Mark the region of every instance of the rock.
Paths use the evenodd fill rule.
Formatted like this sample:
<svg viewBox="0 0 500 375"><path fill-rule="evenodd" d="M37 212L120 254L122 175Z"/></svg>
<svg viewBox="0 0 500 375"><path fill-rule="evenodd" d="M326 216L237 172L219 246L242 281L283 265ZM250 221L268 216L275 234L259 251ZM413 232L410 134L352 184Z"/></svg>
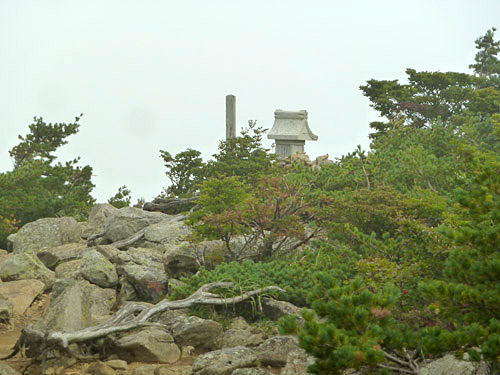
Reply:
<svg viewBox="0 0 500 375"><path fill-rule="evenodd" d="M280 375L304 375L308 373L307 368L315 362L314 357L310 356L301 348L298 348L288 353L285 367L281 371Z"/></svg>
<svg viewBox="0 0 500 375"><path fill-rule="evenodd" d="M489 373L488 365L484 362L471 362L459 359L452 354L448 354L443 357L429 363L421 367L420 371L420 375L446 375L450 374L471 375L488 375Z"/></svg>
<svg viewBox="0 0 500 375"><path fill-rule="evenodd" d="M86 239L93 235L104 232L105 222L107 218L119 210L113 206L109 204L95 204L90 211L89 216L85 230L82 233L82 238Z"/></svg>
<svg viewBox="0 0 500 375"><path fill-rule="evenodd" d="M13 256L14 254L6 252L5 250L1 250L0 253L0 267L4 261L9 258Z"/></svg>
<svg viewBox="0 0 500 375"><path fill-rule="evenodd" d="M81 243L69 243L42 251L37 254L37 256L48 269L54 270L59 264L77 259L81 259L83 255L88 249L86 245Z"/></svg>
<svg viewBox="0 0 500 375"><path fill-rule="evenodd" d="M53 331L62 331L67 332L74 331L99 324L104 320L109 317L111 309L114 304L116 299L114 290L110 289L103 289L84 280L58 279L54 285L50 305L47 310L39 321L35 323L35 327L42 330L49 329Z"/></svg>
<svg viewBox="0 0 500 375"><path fill-rule="evenodd" d="M0 375L20 375L20 373L12 368L6 364L1 364L0 362Z"/></svg>
<svg viewBox="0 0 500 375"><path fill-rule="evenodd" d="M192 356L194 353L195 348L192 346L182 346L181 351L181 358L186 358Z"/></svg>
<svg viewBox="0 0 500 375"><path fill-rule="evenodd" d="M168 276L174 278L178 278L182 276L190 275L196 273L200 267L195 251L188 242L182 242L184 243L170 245L166 246L163 258L163 262L165 271Z"/></svg>
<svg viewBox="0 0 500 375"><path fill-rule="evenodd" d="M144 236L144 240L146 244L151 244L152 246L156 246L161 247L168 244L176 244L184 241L185 237L189 235L191 231L183 221L171 220L164 220L160 222L146 227Z"/></svg>
<svg viewBox="0 0 500 375"><path fill-rule="evenodd" d="M123 336L114 342L116 352L120 358L127 360L129 362L135 361L139 362L166 363L173 363L180 359L181 352L175 343L173 337L164 330L158 327L151 327L151 328Z"/></svg>
<svg viewBox="0 0 500 375"><path fill-rule="evenodd" d="M132 375L191 375L192 371L191 366L185 365L169 365L168 367L163 365L147 365L136 368Z"/></svg>
<svg viewBox="0 0 500 375"><path fill-rule="evenodd" d="M220 323L210 320L204 319L194 316L187 316L174 311L167 311L159 316L156 320L165 325L172 334L177 344L181 346L190 346L212 350L219 347L219 343L222 332L222 326Z"/></svg>
<svg viewBox="0 0 500 375"><path fill-rule="evenodd" d="M287 362L287 357L290 352L298 348L298 339L294 336L283 336L279 335L270 338L254 350L261 364L277 367L283 367Z"/></svg>
<svg viewBox="0 0 500 375"><path fill-rule="evenodd" d="M0 284L0 296L11 303L13 308L13 314L17 316L23 315L27 309L38 296L41 295L45 288L45 286L41 281L35 280L21 280L6 282Z"/></svg>
<svg viewBox="0 0 500 375"><path fill-rule="evenodd" d="M195 361L192 366L194 375L231 375L233 371L239 368L256 367L258 361L256 356L252 350L242 346L229 348L213 351L200 356Z"/></svg>
<svg viewBox="0 0 500 375"><path fill-rule="evenodd" d="M51 288L54 282L55 278L54 272L49 270L34 254L27 252L17 254L5 260L0 267L0 278L4 281L12 281L19 280L34 279L42 281L45 285L46 290Z"/></svg>
<svg viewBox="0 0 500 375"><path fill-rule="evenodd" d="M256 368L243 368L237 369L232 372L232 375L272 375L272 373L266 369L260 368L254 367Z"/></svg>
<svg viewBox="0 0 500 375"><path fill-rule="evenodd" d="M59 218L44 218L25 224L12 238L12 244L13 252L17 254L28 252L32 252L36 254L41 251L45 250L65 244L79 242L81 233L81 229L76 220L71 217L63 217Z"/></svg>
<svg viewBox="0 0 500 375"><path fill-rule="evenodd" d="M264 315L268 318L273 321L277 320L283 316L289 315L293 315L297 316L299 321L303 322L303 318L300 314L300 308L288 302L276 300L272 298L265 297L261 299L262 311Z"/></svg>
<svg viewBox="0 0 500 375"><path fill-rule="evenodd" d="M121 240L128 238L142 229L150 225L158 223L163 220L168 220L169 216L159 212L152 212L144 211L140 209L132 207L125 207L113 212L113 213L105 219L104 238L112 243Z"/></svg>
<svg viewBox="0 0 500 375"><path fill-rule="evenodd" d="M5 299L0 298L0 323L9 323L14 314L14 311L13 304L9 301Z"/></svg>
<svg viewBox="0 0 500 375"><path fill-rule="evenodd" d="M55 279L62 279L66 278L70 279L79 280L84 279L80 272L80 268L82 261L81 259L65 262L58 265L55 270Z"/></svg>
<svg viewBox="0 0 500 375"><path fill-rule="evenodd" d="M249 330L252 328L243 317L239 317L239 316L235 318L234 318L229 326L230 329L234 329Z"/></svg>
<svg viewBox="0 0 500 375"><path fill-rule="evenodd" d="M222 339L222 347L226 348L238 346L257 346L263 343L264 341L263 335L258 333L256 334L252 334L249 329L235 329L231 328L224 332Z"/></svg>
<svg viewBox="0 0 500 375"><path fill-rule="evenodd" d="M95 362L91 364L86 368L85 373L93 375L116 375L116 371L114 369L107 365L101 362Z"/></svg>
<svg viewBox="0 0 500 375"><path fill-rule="evenodd" d="M95 250L91 249L84 254L79 271L86 280L103 288L108 288L118 286L118 276L114 265L103 256L102 254Z"/></svg>
<svg viewBox="0 0 500 375"><path fill-rule="evenodd" d="M111 245L99 245L93 248L100 253L108 260L114 264L115 260L119 260L119 255L123 253L124 252L115 247Z"/></svg>
<svg viewBox="0 0 500 375"><path fill-rule="evenodd" d="M126 361L121 360L117 359L112 359L114 360L109 360L105 362L104 363L108 366L114 369L119 370L128 370L128 365Z"/></svg>
<svg viewBox="0 0 500 375"><path fill-rule="evenodd" d="M150 302L156 302L168 294L168 279L166 275L161 260L162 256L159 250L143 248L129 248L128 251L122 252L112 259L116 266L117 271L119 275L132 285L139 300Z"/></svg>

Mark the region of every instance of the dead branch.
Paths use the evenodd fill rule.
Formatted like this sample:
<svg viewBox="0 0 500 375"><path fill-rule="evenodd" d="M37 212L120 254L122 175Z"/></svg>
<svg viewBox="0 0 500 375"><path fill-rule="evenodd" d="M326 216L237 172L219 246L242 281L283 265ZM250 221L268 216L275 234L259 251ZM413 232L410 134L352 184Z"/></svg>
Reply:
<svg viewBox="0 0 500 375"><path fill-rule="evenodd" d="M24 347L33 349L31 357L35 357L46 354L47 350L58 349L67 352L69 344L83 344L115 333L122 332L145 326L161 326L161 323L151 322L152 318L165 311L188 308L197 305L227 305L239 303L249 298L272 290L286 292L277 286L269 286L247 292L235 297L225 298L209 291L218 288L228 289L235 284L228 282L216 282L203 285L190 296L184 299L175 301L164 300L150 307L137 302L128 302L109 319L99 325L72 332L62 332L58 331L46 332L36 329L30 324L24 327L20 337L9 358L19 352Z"/></svg>

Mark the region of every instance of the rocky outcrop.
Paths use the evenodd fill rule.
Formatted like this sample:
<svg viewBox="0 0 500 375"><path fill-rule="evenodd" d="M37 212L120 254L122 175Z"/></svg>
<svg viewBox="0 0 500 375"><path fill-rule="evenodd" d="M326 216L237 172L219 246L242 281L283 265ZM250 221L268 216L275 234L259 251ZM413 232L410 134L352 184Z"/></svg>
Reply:
<svg viewBox="0 0 500 375"><path fill-rule="evenodd" d="M118 285L118 276L114 265L109 261L100 253L98 251L91 249L84 254L80 267L80 272L83 277L90 282L103 288L112 288Z"/></svg>
<svg viewBox="0 0 500 375"><path fill-rule="evenodd" d="M303 375L307 374L307 370L308 366L314 364L314 357L310 356L301 348L297 348L297 349L290 351L287 356L286 363L285 367L281 371L280 375Z"/></svg>
<svg viewBox="0 0 500 375"><path fill-rule="evenodd" d="M168 294L168 279L163 268L162 259L162 255L158 250L145 248L129 248L128 251L118 253L110 259L116 266L118 274L122 279L132 285L136 293L138 299L142 301L152 302L156 302Z"/></svg>
<svg viewBox="0 0 500 375"><path fill-rule="evenodd" d="M95 204L90 211L89 216L86 227L82 234L82 238L86 239L94 235L104 232L105 225L106 219L118 211L119 210L110 204Z"/></svg>
<svg viewBox="0 0 500 375"><path fill-rule="evenodd" d="M55 277L54 272L49 270L37 257L37 256L30 252L26 252L13 255L5 260L0 267L0 278L4 281L11 281L33 279L39 280L45 284L45 289L50 289L54 283Z"/></svg>
<svg viewBox="0 0 500 375"><path fill-rule="evenodd" d="M459 359L452 354L448 354L443 357L429 363L421 367L420 371L420 375L447 375L451 374L470 375L489 375L490 373L488 365L484 362L472 362Z"/></svg>
<svg viewBox="0 0 500 375"><path fill-rule="evenodd" d="M242 318L238 318L233 321L228 330L225 331L222 337L222 348L227 348L231 347L240 346L255 347L261 344L265 341L263 332L251 326Z"/></svg>
<svg viewBox="0 0 500 375"><path fill-rule="evenodd" d="M25 224L16 234L8 236L12 246L12 251L17 254L28 252L36 254L41 251L46 250L68 243L72 243L79 242L81 233L81 228L73 217L64 217L60 218L44 218Z"/></svg>
<svg viewBox="0 0 500 375"><path fill-rule="evenodd" d="M275 321L284 316L289 315L293 315L297 317L299 321L304 321L300 313L300 308L296 306L289 302L276 300L272 298L265 297L261 299L262 313L268 318L273 321Z"/></svg>
<svg viewBox="0 0 500 375"><path fill-rule="evenodd" d="M192 367L194 375L229 375L233 374L233 371L239 368L257 367L258 362L257 357L251 349L241 346L229 348L213 351L200 356L195 361Z"/></svg>
<svg viewBox="0 0 500 375"><path fill-rule="evenodd" d="M232 375L271 375L273 374L269 371L263 368L259 368L255 367L256 368L241 368L237 369L232 372Z"/></svg>
<svg viewBox="0 0 500 375"><path fill-rule="evenodd" d="M54 270L59 265L66 262L82 258L83 254L88 250L86 244L78 243L69 243L63 245L44 250L38 253L37 256L48 269Z"/></svg>
<svg viewBox="0 0 500 375"><path fill-rule="evenodd" d="M222 333L222 325L219 323L214 321L193 316L188 316L176 311L167 311L154 320L165 325L174 338L175 342L180 346L191 346L211 350L218 348L220 343L219 343Z"/></svg>
<svg viewBox="0 0 500 375"><path fill-rule="evenodd" d="M169 219L168 215L158 212L152 212L144 211L140 209L132 207L124 207L114 212L106 218L104 228L104 238L111 243L125 239L145 228L153 224L159 223L160 221Z"/></svg>
<svg viewBox="0 0 500 375"><path fill-rule="evenodd" d="M143 246L148 247L164 248L167 245L177 244L185 240L185 237L189 235L191 231L184 223L183 221L171 220L164 220L158 223L150 225L145 228L144 238L144 242Z"/></svg>
<svg viewBox="0 0 500 375"><path fill-rule="evenodd" d="M76 260L70 261L62 263L56 267L55 271L55 275L56 279L65 279L65 278L77 280L84 279L80 272L80 266L82 262L81 258Z"/></svg>
<svg viewBox="0 0 500 375"><path fill-rule="evenodd" d="M254 350L259 360L263 364L278 367L282 367L286 365L287 361L287 357L290 352L299 348L298 345L298 339L294 336L282 336L278 335L270 338Z"/></svg>
<svg viewBox="0 0 500 375"><path fill-rule="evenodd" d="M120 358L128 362L165 363L173 363L180 359L181 352L173 338L169 333L162 329L157 327L151 328L123 336L114 342L116 353Z"/></svg>
<svg viewBox="0 0 500 375"><path fill-rule="evenodd" d="M182 276L191 275L197 272L200 267L200 264L197 258L195 251L188 242L184 242L184 243L167 245L164 252L163 261L165 271L168 276L174 278L178 278Z"/></svg>
<svg viewBox="0 0 500 375"><path fill-rule="evenodd" d="M84 280L58 279L54 285L50 305L48 309L39 321L35 324L35 328L43 330L60 331L68 332L78 330L101 323L110 315L111 308L115 302L115 291L111 289L102 289Z"/></svg>
<svg viewBox="0 0 500 375"><path fill-rule="evenodd" d="M13 313L18 316L22 315L38 296L42 294L43 290L45 289L45 285L41 281L35 280L21 280L6 282L0 284L0 297L12 303Z"/></svg>

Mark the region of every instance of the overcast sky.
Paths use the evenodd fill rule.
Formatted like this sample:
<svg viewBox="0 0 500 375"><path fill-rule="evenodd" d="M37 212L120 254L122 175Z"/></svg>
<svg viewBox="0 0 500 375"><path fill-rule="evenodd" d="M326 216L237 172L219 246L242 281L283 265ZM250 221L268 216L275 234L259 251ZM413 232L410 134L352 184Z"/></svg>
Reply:
<svg viewBox="0 0 500 375"><path fill-rule="evenodd" d="M370 79L405 79L405 68L466 72L475 55L474 40L492 27L500 28L500 0L386 0L345 1L237 0L118 0L43 0L0 0L0 171L12 170L12 162L7 152L18 143L17 134L27 134L33 116L42 116L47 122L69 122L83 112L80 129L58 153L61 162L81 155L81 163L93 166L94 197L100 202L106 201L122 185L128 185L135 197L150 200L169 184L159 152L161 148L175 154L188 148L200 150L206 160L216 152L219 140L225 138L225 95L236 95L238 129L254 118L261 126L272 128L275 109L308 110L310 127L320 140L306 143L306 151L312 158L328 153L332 159L350 152L359 144L368 149L369 122L378 118L358 87Z"/></svg>

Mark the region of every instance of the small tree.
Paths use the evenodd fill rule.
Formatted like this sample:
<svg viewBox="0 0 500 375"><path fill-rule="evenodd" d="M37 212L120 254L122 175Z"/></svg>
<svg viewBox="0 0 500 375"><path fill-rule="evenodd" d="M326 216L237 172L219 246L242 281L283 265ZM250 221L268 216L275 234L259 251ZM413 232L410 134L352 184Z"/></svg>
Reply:
<svg viewBox="0 0 500 375"><path fill-rule="evenodd" d="M108 199L108 203L112 205L117 208L128 207L130 206L131 202L131 191L124 185L120 187L119 186L118 192L112 197Z"/></svg>

